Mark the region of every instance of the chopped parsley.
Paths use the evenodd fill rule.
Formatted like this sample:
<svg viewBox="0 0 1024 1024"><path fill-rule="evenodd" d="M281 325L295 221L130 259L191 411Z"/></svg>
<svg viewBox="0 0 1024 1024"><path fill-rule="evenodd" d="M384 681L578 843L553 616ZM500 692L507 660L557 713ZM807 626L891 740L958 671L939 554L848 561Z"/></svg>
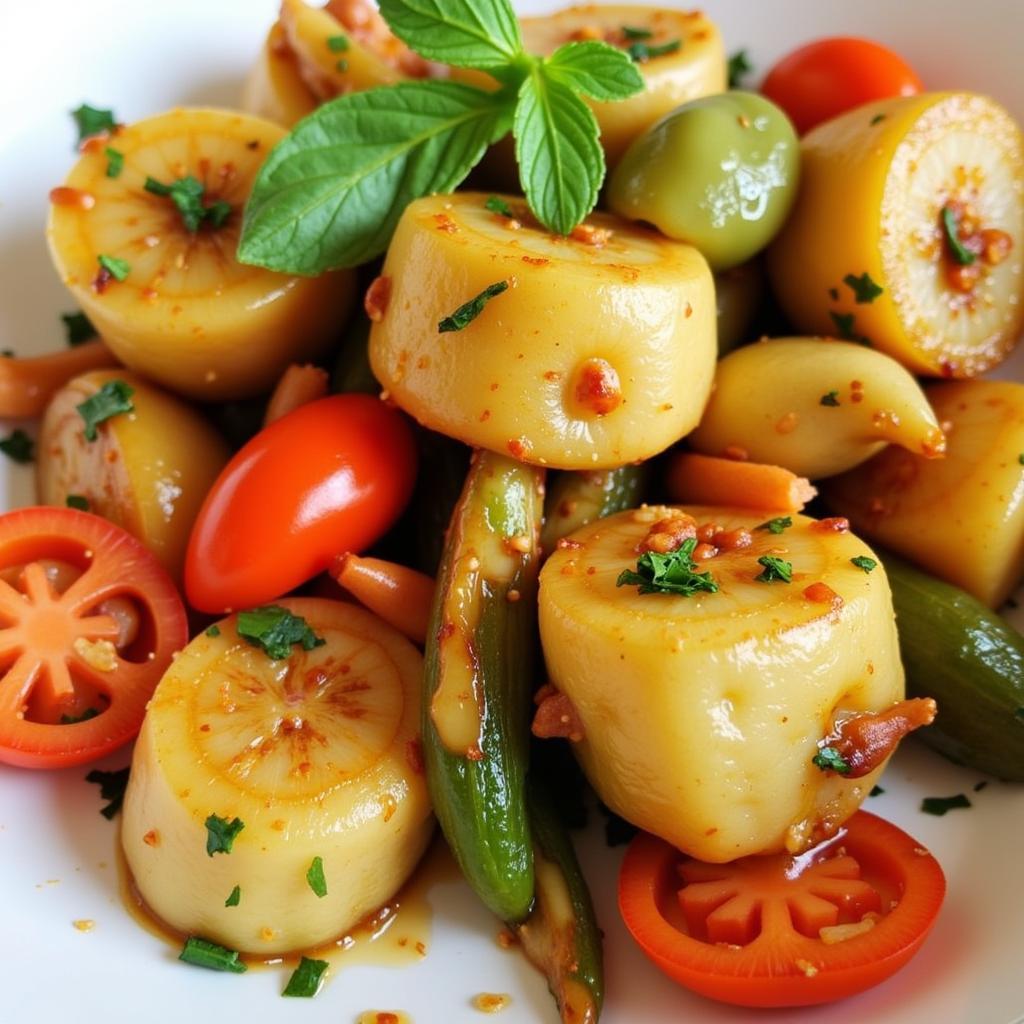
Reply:
<svg viewBox="0 0 1024 1024"><path fill-rule="evenodd" d="M857 304L871 304L884 293L884 289L875 282L865 270L861 275L847 274L842 281L850 288L854 295L854 299Z"/></svg>
<svg viewBox="0 0 1024 1024"><path fill-rule="evenodd" d="M205 187L198 179L191 175L187 175L168 184L162 183L151 177L147 177L144 186L145 190L155 195L170 198L177 208L187 230L194 233L205 221L215 228L221 227L231 212L231 206L225 200L218 200L208 205L204 203Z"/></svg>
<svg viewBox="0 0 1024 1024"><path fill-rule="evenodd" d="M204 631L206 636L212 638L220 637L221 633L219 626L215 624L213 624Z"/></svg>
<svg viewBox="0 0 1024 1024"><path fill-rule="evenodd" d="M109 178L118 178L123 171L124 161L124 154L112 147L108 146L104 151L107 158L106 176Z"/></svg>
<svg viewBox="0 0 1024 1024"><path fill-rule="evenodd" d="M85 496L76 494L68 494L66 497L66 507L88 512L91 505Z"/></svg>
<svg viewBox="0 0 1024 1024"><path fill-rule="evenodd" d="M512 218L512 212L507 202L495 195L490 195L485 202L486 209L493 213L509 218Z"/></svg>
<svg viewBox="0 0 1024 1024"><path fill-rule="evenodd" d="M92 770L84 777L87 782L99 785L101 798L110 802L99 811L106 818L111 821L121 808L130 772L130 766L119 770L112 771Z"/></svg>
<svg viewBox="0 0 1024 1024"><path fill-rule="evenodd" d="M79 715L75 716L63 714L60 719L60 724L65 725L76 724L87 721L98 716L99 712L96 708L88 707Z"/></svg>
<svg viewBox="0 0 1024 1024"><path fill-rule="evenodd" d="M95 441L98 435L97 426L120 414L134 412L134 406L131 400L135 390L122 380L115 379L105 382L97 392L75 407L85 423L84 434L87 441Z"/></svg>
<svg viewBox="0 0 1024 1024"><path fill-rule="evenodd" d="M819 403L821 406L832 407L837 407L841 404L838 399L839 392L836 390L832 390L821 396Z"/></svg>
<svg viewBox="0 0 1024 1024"><path fill-rule="evenodd" d="M634 41L650 39L653 35L653 30L643 27L621 25L621 31L622 35L625 39Z"/></svg>
<svg viewBox="0 0 1024 1024"><path fill-rule="evenodd" d="M942 211L942 221L948 246L953 257L958 264L965 266L973 264L976 259L976 255L964 247L959 237L959 224L955 212L951 206L945 205Z"/></svg>
<svg viewBox="0 0 1024 1024"><path fill-rule="evenodd" d="M82 312L66 314L61 314L61 319L64 323L66 334L66 340L69 347L75 347L95 337L97 333L87 316Z"/></svg>
<svg viewBox="0 0 1024 1024"><path fill-rule="evenodd" d="M337 53L347 51L350 45L348 37L342 34L336 34L328 37L326 41L328 48L331 52Z"/></svg>
<svg viewBox="0 0 1024 1024"><path fill-rule="evenodd" d="M285 608L277 605L268 605L239 613L236 627L238 635L254 646L262 649L273 661L290 657L292 645L300 644L303 650L309 651L327 642L316 635L303 617L294 615Z"/></svg>
<svg viewBox="0 0 1024 1024"><path fill-rule="evenodd" d="M840 338L846 340L858 340L854 333L855 315L851 313L845 314L830 311L830 316L837 329Z"/></svg>
<svg viewBox="0 0 1024 1024"><path fill-rule="evenodd" d="M94 107L86 103L84 103L71 113L78 130L78 141L79 145L88 138L102 132L114 130L117 126L113 111Z"/></svg>
<svg viewBox="0 0 1024 1024"><path fill-rule="evenodd" d="M324 873L322 857L315 855L305 876L310 888L318 898L324 898L327 894L327 886Z"/></svg>
<svg viewBox="0 0 1024 1024"><path fill-rule="evenodd" d="M769 555L758 557L758 563L763 567L763 571L755 577L756 581L767 583L776 582L792 583L793 564L781 558Z"/></svg>
<svg viewBox="0 0 1024 1024"><path fill-rule="evenodd" d="M339 59L335 64L335 69L340 72L344 72L348 70L348 59Z"/></svg>
<svg viewBox="0 0 1024 1024"><path fill-rule="evenodd" d="M869 794L869 797L874 797L879 796L884 794L885 790L880 786L875 784Z"/></svg>
<svg viewBox="0 0 1024 1024"><path fill-rule="evenodd" d="M696 573L696 564L691 557L697 544L696 538L688 538L676 551L668 553L646 552L638 560L636 570L624 570L617 579L616 586L637 586L639 594L665 593L691 597L698 592L717 593L718 585L710 572Z"/></svg>
<svg viewBox="0 0 1024 1024"><path fill-rule="evenodd" d="M319 990L324 973L328 967L328 961L313 959L303 956L282 992L282 996L310 998L314 997Z"/></svg>
<svg viewBox="0 0 1024 1024"><path fill-rule="evenodd" d="M850 559L851 564L860 569L866 573L871 573L878 565L877 561L867 556L855 556Z"/></svg>
<svg viewBox="0 0 1024 1024"><path fill-rule="evenodd" d="M768 532L775 535L780 535L787 529L792 527L793 523L791 516L785 516L781 517L776 517L759 525L754 529L761 531Z"/></svg>
<svg viewBox="0 0 1024 1024"><path fill-rule="evenodd" d="M635 63L642 63L654 58L672 54L678 52L682 46L682 39L675 39L659 45L651 45L641 41L634 42L626 49L630 57Z"/></svg>
<svg viewBox="0 0 1024 1024"><path fill-rule="evenodd" d="M491 284L476 296L456 309L451 315L444 318L438 323L438 333L444 333L459 331L463 329L480 315L487 303L493 298L505 292L509 286L508 281L504 280Z"/></svg>
<svg viewBox="0 0 1024 1024"><path fill-rule="evenodd" d="M851 769L850 765L833 746L822 747L812 758L812 763L822 771L831 771L843 775L848 774Z"/></svg>
<svg viewBox="0 0 1024 1024"><path fill-rule="evenodd" d="M920 810L925 813L935 816L944 816L949 810L964 808L970 808L972 804L965 794L961 793L948 797L927 797L922 799Z"/></svg>
<svg viewBox="0 0 1024 1024"><path fill-rule="evenodd" d="M105 254L98 254L97 261L102 270L119 282L123 282L127 277L130 271L131 267L130 263L126 260Z"/></svg>
<svg viewBox="0 0 1024 1024"><path fill-rule="evenodd" d="M728 72L728 88L737 90L742 84L742 79L754 69L750 61L746 49L741 49L729 57L727 66Z"/></svg>
<svg viewBox="0 0 1024 1024"><path fill-rule="evenodd" d="M188 937L179 956L179 960L193 965L215 970L236 973L244 973L247 969L246 965L240 961L238 952L197 937Z"/></svg>
<svg viewBox="0 0 1024 1024"><path fill-rule="evenodd" d="M224 904L225 908L238 906L240 902L241 890L239 885L235 885Z"/></svg>
<svg viewBox="0 0 1024 1024"><path fill-rule="evenodd" d="M206 852L210 858L216 853L230 854L234 842L238 835L245 827L243 822L237 816L229 822L226 818L213 814L207 817L205 824L207 831Z"/></svg>
<svg viewBox="0 0 1024 1024"><path fill-rule="evenodd" d="M13 461L23 464L32 462L34 457L34 441L24 430L17 428L7 437L0 440L0 450Z"/></svg>
<svg viewBox="0 0 1024 1024"><path fill-rule="evenodd" d="M869 125L873 126L876 125L885 119L887 115L883 113L876 114L871 120Z"/></svg>

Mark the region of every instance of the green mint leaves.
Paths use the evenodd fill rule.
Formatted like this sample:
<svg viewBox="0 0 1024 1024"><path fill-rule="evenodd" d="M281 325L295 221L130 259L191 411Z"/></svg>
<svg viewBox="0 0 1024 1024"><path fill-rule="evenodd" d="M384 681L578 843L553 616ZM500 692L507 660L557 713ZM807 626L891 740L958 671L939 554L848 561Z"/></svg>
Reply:
<svg viewBox="0 0 1024 1024"><path fill-rule="evenodd" d="M231 821L215 814L210 814L204 823L207 830L206 852L210 858L216 853L230 854L235 839L244 828L244 823L237 816Z"/></svg>
<svg viewBox="0 0 1024 1024"><path fill-rule="evenodd" d="M699 592L717 593L718 585L710 572L696 573L696 565L692 557L697 542L694 537L684 541L680 548L667 554L645 552L637 562L637 571L624 570L617 579L616 586L637 586L639 594L667 593L690 597Z"/></svg>
<svg viewBox="0 0 1024 1024"><path fill-rule="evenodd" d="M273 660L281 660L291 656L293 645L298 644L307 652L327 642L316 635L303 617L295 615L285 608L277 605L268 605L239 613L237 620L237 633L251 645L260 648Z"/></svg>
<svg viewBox="0 0 1024 1024"><path fill-rule="evenodd" d="M438 325L438 333L446 333L460 331L479 316L488 302L493 298L508 290L508 281L504 280L491 284L475 297L460 306L450 315L443 318Z"/></svg>
<svg viewBox="0 0 1024 1024"><path fill-rule="evenodd" d="M98 426L117 415L134 412L134 406L131 398L135 390L122 380L114 379L104 383L99 390L76 407L84 423L83 433L86 440L92 442L98 438Z"/></svg>
<svg viewBox="0 0 1024 1024"><path fill-rule="evenodd" d="M605 102L626 98L643 89L643 78L627 54L601 42L568 43L546 59L526 54L509 0L381 0L381 12L396 35L425 58L487 71L500 85L495 92L445 80L407 82L344 95L318 108L275 147L258 175L245 214L238 254L240 261L284 272L310 275L366 262L384 252L403 209L419 196L450 192L466 178L488 147L513 130L522 187L533 214L549 230L566 235L592 211L606 171L597 122L581 95Z"/></svg>

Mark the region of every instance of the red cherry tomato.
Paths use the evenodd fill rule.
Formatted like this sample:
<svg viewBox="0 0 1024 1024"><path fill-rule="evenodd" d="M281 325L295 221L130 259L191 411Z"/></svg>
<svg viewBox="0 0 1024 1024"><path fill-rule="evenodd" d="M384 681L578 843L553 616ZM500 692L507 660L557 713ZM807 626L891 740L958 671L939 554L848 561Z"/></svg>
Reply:
<svg viewBox="0 0 1024 1024"><path fill-rule="evenodd" d="M226 466L207 497L194 526L186 557L185 584L188 601L199 610L220 613L267 603L326 569L336 555L349 551L358 552L374 542L395 522L411 495L416 469L416 452L412 432L402 415L375 397L359 394L334 395L302 406L268 426L248 442Z"/></svg>
<svg viewBox="0 0 1024 1024"><path fill-rule="evenodd" d="M123 529L95 515L65 508L31 507L0 515L0 706L0 761L23 767L44 768L78 765L98 758L129 742L141 727L146 705L174 653L189 641L186 614L176 588L155 556Z"/></svg>
<svg viewBox="0 0 1024 1024"><path fill-rule="evenodd" d="M785 111L802 135L821 123L868 102L892 97L913 95L922 91L922 83L911 67L896 53L873 41L856 38L835 37L823 39L801 47L784 58L771 69L761 87L761 92Z"/></svg>
<svg viewBox="0 0 1024 1024"><path fill-rule="evenodd" d="M689 859L655 836L642 833L630 844L619 878L619 906L626 925L647 956L672 979L704 996L736 1005L763 1007L815 1005L856 994L890 977L917 952L935 921L945 893L945 878L935 858L898 827L862 810L852 817L834 839L801 856L750 857L716 866Z"/></svg>

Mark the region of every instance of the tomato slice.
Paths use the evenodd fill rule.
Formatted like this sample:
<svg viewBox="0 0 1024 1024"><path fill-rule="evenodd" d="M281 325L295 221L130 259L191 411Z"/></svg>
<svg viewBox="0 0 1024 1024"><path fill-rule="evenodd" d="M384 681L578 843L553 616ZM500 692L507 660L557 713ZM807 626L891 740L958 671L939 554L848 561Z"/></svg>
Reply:
<svg viewBox="0 0 1024 1024"><path fill-rule="evenodd" d="M172 581L153 554L123 529L99 517L73 509L30 507L0 515L0 761L23 767L44 768L82 764L102 756L130 741L140 729L147 702L174 654L188 642L187 613Z"/></svg>
<svg viewBox="0 0 1024 1024"><path fill-rule="evenodd" d="M619 904L626 926L648 957L671 978L703 996L741 1006L770 1007L814 1005L854 995L890 977L917 952L935 921L945 893L945 877L936 859L900 828L861 810L831 839L801 856L777 855L746 858L718 866L692 860L651 834L640 833L627 851L619 878Z"/></svg>

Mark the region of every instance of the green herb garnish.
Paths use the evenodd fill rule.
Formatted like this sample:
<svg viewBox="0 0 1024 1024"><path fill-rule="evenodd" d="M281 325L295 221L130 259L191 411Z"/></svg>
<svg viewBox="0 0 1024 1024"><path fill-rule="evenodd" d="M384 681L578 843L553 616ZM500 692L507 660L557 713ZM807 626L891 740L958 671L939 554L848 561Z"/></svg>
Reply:
<svg viewBox="0 0 1024 1024"><path fill-rule="evenodd" d="M885 791L882 787L878 785L874 785L872 789L869 793L869 797L874 797L878 796L883 795Z"/></svg>
<svg viewBox="0 0 1024 1024"><path fill-rule="evenodd" d="M920 810L925 813L936 816L944 816L949 810L964 808L969 808L973 805L965 794L961 793L950 797L927 797L922 799Z"/></svg>
<svg viewBox="0 0 1024 1024"><path fill-rule="evenodd" d="M882 113L877 114L871 119L870 124L872 126L876 125L882 121L886 118L886 114Z"/></svg>
<svg viewBox="0 0 1024 1024"><path fill-rule="evenodd" d="M65 326L67 344L71 347L75 347L95 337L97 332L85 314L79 312L68 314L62 314L61 319Z"/></svg>
<svg viewBox="0 0 1024 1024"><path fill-rule="evenodd" d="M682 46L682 39L675 39L659 45L652 45L642 42L634 42L626 49L633 62L642 63L655 58L678 52Z"/></svg>
<svg viewBox="0 0 1024 1024"><path fill-rule="evenodd" d="M236 973L244 973L247 969L246 965L239 960L239 953L203 939L194 937L188 937L179 956L179 960L193 965L215 970Z"/></svg>
<svg viewBox="0 0 1024 1024"><path fill-rule="evenodd" d="M126 260L105 254L98 254L97 261L102 273L104 270L109 276L122 283L127 277L130 271L131 267L130 263Z"/></svg>
<svg viewBox="0 0 1024 1024"><path fill-rule="evenodd" d="M87 721L98 716L99 712L96 708L88 707L79 715L75 716L63 714L60 719L60 724L65 725L76 724Z"/></svg>
<svg viewBox="0 0 1024 1024"><path fill-rule="evenodd" d="M758 525L755 529L759 531L768 532L775 535L780 535L787 529L792 527L793 523L791 516L785 516L781 517L776 517Z"/></svg>
<svg viewBox="0 0 1024 1024"><path fill-rule="evenodd" d="M972 265L976 260L976 255L965 247L959 237L959 224L955 213L952 207L945 205L942 211L942 219L946 240L953 257L958 264L965 266Z"/></svg>
<svg viewBox="0 0 1024 1024"><path fill-rule="evenodd" d="M282 994L284 996L310 998L314 997L319 990L324 973L328 966L328 961L313 959L303 956L290 978Z"/></svg>
<svg viewBox="0 0 1024 1024"><path fill-rule="evenodd" d="M120 379L108 381L92 396L75 407L85 422L84 435L87 441L95 441L98 435L97 430L98 425L120 414L134 412L134 407L130 397L134 394L134 389Z"/></svg>
<svg viewBox="0 0 1024 1024"><path fill-rule="evenodd" d="M854 299L857 304L869 304L884 293L884 289L875 282L868 273L865 272L858 276L848 273L842 280L854 292Z"/></svg>
<svg viewBox="0 0 1024 1024"><path fill-rule="evenodd" d="M108 146L104 151L107 158L106 176L109 178L118 178L122 172L124 164L124 154L112 147Z"/></svg>
<svg viewBox="0 0 1024 1024"><path fill-rule="evenodd" d="M616 586L637 586L640 595L659 593L692 596L698 592L717 593L718 585L710 572L697 572L692 556L697 544L696 538L688 538L676 551L668 553L646 552L638 560L636 570L624 570L617 579Z"/></svg>
<svg viewBox="0 0 1024 1024"><path fill-rule="evenodd" d="M226 222L232 211L231 205L225 200L217 200L205 207L205 219L214 229L219 228Z"/></svg>
<svg viewBox="0 0 1024 1024"><path fill-rule="evenodd" d="M850 765L834 747L826 746L818 751L812 758L812 763L822 771L831 771L843 775L848 774L851 769Z"/></svg>
<svg viewBox="0 0 1024 1024"><path fill-rule="evenodd" d="M753 66L750 61L746 49L741 49L728 58L728 87L733 90L741 87L743 77L753 71Z"/></svg>
<svg viewBox="0 0 1024 1024"><path fill-rule="evenodd" d="M624 38L632 41L650 39L653 35L653 30L643 27L621 25L621 33Z"/></svg>
<svg viewBox="0 0 1024 1024"><path fill-rule="evenodd" d="M90 505L88 500L85 496L76 494L68 494L66 497L66 507L75 509L86 512L89 511Z"/></svg>
<svg viewBox="0 0 1024 1024"><path fill-rule="evenodd" d="M866 573L871 573L878 565L877 561L867 556L856 556L849 559L852 564Z"/></svg>
<svg viewBox="0 0 1024 1024"><path fill-rule="evenodd" d="M859 340L854 333L855 318L855 314L841 314L830 310L830 316L837 329L840 338L846 340Z"/></svg>
<svg viewBox="0 0 1024 1024"><path fill-rule="evenodd" d="M326 41L328 48L331 52L337 53L347 51L350 46L348 37L342 34L336 34L328 37Z"/></svg>
<svg viewBox="0 0 1024 1024"><path fill-rule="evenodd" d="M113 111L93 107L84 102L80 107L71 112L78 130L78 141L79 145L88 138L102 132L114 130L117 126Z"/></svg>
<svg viewBox="0 0 1024 1024"><path fill-rule="evenodd" d="M121 808L130 772L130 766L119 770L109 771L94 769L85 776L86 781L100 786L100 798L109 802L105 807L101 808L100 813L111 821Z"/></svg>
<svg viewBox="0 0 1024 1024"><path fill-rule="evenodd" d="M324 873L322 857L315 855L306 874L306 878L310 888L318 898L324 898L327 894L327 886Z"/></svg>
<svg viewBox="0 0 1024 1024"><path fill-rule="evenodd" d="M13 461L22 464L30 463L34 457L34 441L23 429L15 428L7 438L0 439L0 451Z"/></svg>
<svg viewBox="0 0 1024 1024"><path fill-rule="evenodd" d="M225 818L211 813L206 819L205 826L207 830L206 851L210 858L217 853L230 854L234 842L238 835L245 827L243 822L237 816L230 821Z"/></svg>
<svg viewBox="0 0 1024 1024"><path fill-rule="evenodd" d="M508 218L512 218L512 212L507 202L495 195L491 195L485 202L485 207L491 212Z"/></svg>
<svg viewBox="0 0 1024 1024"><path fill-rule="evenodd" d="M344 72L348 70L349 63L347 59L339 59L335 64L335 69L340 72Z"/></svg>
<svg viewBox="0 0 1024 1024"><path fill-rule="evenodd" d="M461 183L491 145L512 131L523 192L536 219L551 231L566 235L592 211L606 172L596 119L583 96L605 102L627 98L644 89L643 76L622 50L599 41L570 42L544 58L525 53L516 16L509 0L436 0L380 0L380 12L395 35L426 59L485 71L500 84L492 91L449 80L412 81L346 94L318 108L275 147L258 174L246 212L238 254L241 261L281 271L306 274L365 263L385 250L401 212L418 196L450 192Z"/></svg>
<svg viewBox="0 0 1024 1024"><path fill-rule="evenodd" d="M825 394L820 398L819 403L821 406L832 407L837 407L841 405L838 399L839 394L838 390L831 390Z"/></svg>
<svg viewBox="0 0 1024 1024"><path fill-rule="evenodd" d="M285 608L277 605L268 605L239 613L237 621L237 634L254 646L261 648L271 659L278 660L290 657L292 645L300 644L303 650L309 651L327 642L316 636L303 617L294 615Z"/></svg>
<svg viewBox="0 0 1024 1024"><path fill-rule="evenodd" d="M215 228L222 225L231 211L230 204L223 200L219 200L208 206L204 203L205 186L191 174L166 184L151 177L145 179L144 189L154 195L170 198L180 213L182 221L189 232L196 232L203 223L208 221Z"/></svg>
<svg viewBox="0 0 1024 1024"><path fill-rule="evenodd" d="M240 904L241 890L239 885L235 885L228 897L224 903L224 907L235 907Z"/></svg>
<svg viewBox="0 0 1024 1024"><path fill-rule="evenodd" d="M221 636L221 631L218 625L213 624L204 631L206 636L211 638L215 638Z"/></svg>
<svg viewBox="0 0 1024 1024"><path fill-rule="evenodd" d="M1020 453L1018 456L1018 460L1019 464L1024 465L1024 453Z"/></svg>
<svg viewBox="0 0 1024 1024"><path fill-rule="evenodd" d="M442 319L438 324L438 333L444 333L459 331L463 329L481 314L486 304L493 298L505 292L509 286L507 281L503 280L491 284L479 294L459 307L450 315Z"/></svg>
<svg viewBox="0 0 1024 1024"><path fill-rule="evenodd" d="M769 555L758 557L758 563L763 567L763 571L755 577L756 581L767 583L778 582L791 583L793 568L791 563L783 559Z"/></svg>

